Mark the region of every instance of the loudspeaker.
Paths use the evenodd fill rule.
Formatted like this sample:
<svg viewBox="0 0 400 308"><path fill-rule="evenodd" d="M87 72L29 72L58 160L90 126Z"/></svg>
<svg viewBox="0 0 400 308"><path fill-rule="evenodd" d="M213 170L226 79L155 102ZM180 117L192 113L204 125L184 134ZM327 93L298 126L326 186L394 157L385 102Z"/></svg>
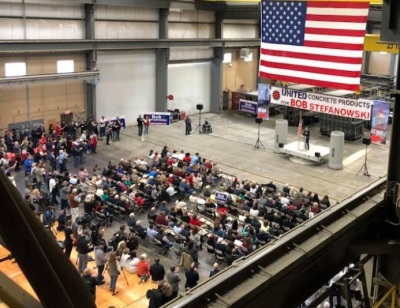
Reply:
<svg viewBox="0 0 400 308"><path fill-rule="evenodd" d="M263 120L262 118L257 118L259 117L255 118L255 122L258 124L260 124L264 121Z"/></svg>
<svg viewBox="0 0 400 308"><path fill-rule="evenodd" d="M321 157L320 152L315 152L315 157Z"/></svg>
<svg viewBox="0 0 400 308"><path fill-rule="evenodd" d="M197 110L201 111L202 109L203 111L203 104L197 104L196 106Z"/></svg>
<svg viewBox="0 0 400 308"><path fill-rule="evenodd" d="M363 142L364 145L370 145L371 143L371 139L369 138L363 138L362 142Z"/></svg>
<svg viewBox="0 0 400 308"><path fill-rule="evenodd" d="M178 109L174 109L174 113L175 112L179 113L181 111Z"/></svg>
<svg viewBox="0 0 400 308"><path fill-rule="evenodd" d="M283 148L284 146L284 144L283 143L279 143L279 148Z"/></svg>

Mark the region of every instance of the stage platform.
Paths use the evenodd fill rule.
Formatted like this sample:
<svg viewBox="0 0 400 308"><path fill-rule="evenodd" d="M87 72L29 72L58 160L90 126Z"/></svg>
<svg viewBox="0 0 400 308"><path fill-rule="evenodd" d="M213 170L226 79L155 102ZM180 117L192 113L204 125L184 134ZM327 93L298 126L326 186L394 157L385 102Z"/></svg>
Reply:
<svg viewBox="0 0 400 308"><path fill-rule="evenodd" d="M304 150L304 142L300 141L296 141L285 145L283 148L280 148L280 152L283 153L288 154L290 158L294 162L299 163L303 163L306 161L314 163L321 163L329 157L329 153L330 151L329 147L322 146L310 144L310 150ZM314 153L321 153L318 157Z"/></svg>

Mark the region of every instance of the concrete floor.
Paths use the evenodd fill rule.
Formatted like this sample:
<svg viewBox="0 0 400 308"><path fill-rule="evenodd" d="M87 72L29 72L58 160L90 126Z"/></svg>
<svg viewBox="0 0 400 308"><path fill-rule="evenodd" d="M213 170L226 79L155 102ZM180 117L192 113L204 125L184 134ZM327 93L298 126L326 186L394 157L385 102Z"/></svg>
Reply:
<svg viewBox="0 0 400 308"><path fill-rule="evenodd" d="M274 154L273 149L273 144L275 120L280 119L282 115L277 115L261 124L260 137L265 149L253 149L257 139L257 126L253 117L235 112L225 111L222 115L210 114L203 114L201 119L211 122L213 129L213 133L208 135L201 135L196 132L190 136L185 136L183 121L175 123L167 127L163 126L150 126L150 134L145 136L145 142L138 136L136 127L132 127L122 132L121 141L113 143L109 146L105 146L105 141L100 141L96 155L87 154L85 166L89 171L94 165L105 166L108 160L116 162L122 158L146 157L151 149L158 151L165 145L171 148L192 153L199 152L201 156L212 160L222 171L236 176L240 179L247 179L262 183L272 180L281 187L285 182L295 187L304 187L305 191L317 192L321 197L327 193L331 200L331 204L344 199L387 173L387 168L389 145L370 145L368 149L368 167L371 177L367 177L357 173L364 164L365 147L360 140L352 142L345 142L344 151L344 168L340 170L331 170L326 162L320 165L314 166L292 163L286 154ZM199 255L200 264L199 271L201 281L207 279L214 259L204 248ZM311 144L315 144L329 147L329 138L319 134L319 124L315 124L311 128ZM179 258L172 252L168 252L160 261L167 269L171 264L179 265ZM297 127L289 127L288 143L292 142L297 140ZM23 192L23 175L21 171L16 177L19 191ZM112 228L106 231L106 239L110 238L119 226L117 222ZM139 253L147 252L151 259L155 256L154 252L144 247L139 247ZM192 115L193 130L198 123L198 115ZM70 159L68 166L71 173L77 172ZM147 218L142 214L141 220L147 225ZM182 273L181 274L182 284L186 281ZM129 307L137 306L133 303L129 303Z"/></svg>
<svg viewBox="0 0 400 308"><path fill-rule="evenodd" d="M146 155L150 149L158 150L164 145L176 149L183 149L188 152L199 152L201 156L218 163L220 169L227 173L236 175L241 179L247 179L262 183L272 180L280 185L287 183L295 187L304 187L305 191L310 190L317 193L321 196L328 194L331 200L341 201L370 183L387 174L387 166L390 140L386 145L379 145L371 144L368 148L368 170L372 177L367 177L357 173L364 164L365 148L361 139L356 141L345 141L344 152L344 167L341 171L328 168L328 162L315 166L292 163L286 154L274 154L273 147L275 120L280 119L280 115L272 117L270 121L265 121L261 124L260 137L265 149L253 149L257 139L257 125L252 117L234 112L226 111L222 115L210 114L202 114L202 120L208 120L213 126L213 134L206 135L195 133L189 137L184 135L184 121L174 123L167 127L150 126L150 133L143 142L137 135L136 126L123 132L123 141L109 146L110 152L105 154L102 149L98 150L107 158L114 159ZM310 127L311 133L311 144L329 147L329 137L321 136L319 132L319 123ZM297 141L297 127L289 127L288 143ZM194 130L199 117L195 114L192 118L192 123Z"/></svg>

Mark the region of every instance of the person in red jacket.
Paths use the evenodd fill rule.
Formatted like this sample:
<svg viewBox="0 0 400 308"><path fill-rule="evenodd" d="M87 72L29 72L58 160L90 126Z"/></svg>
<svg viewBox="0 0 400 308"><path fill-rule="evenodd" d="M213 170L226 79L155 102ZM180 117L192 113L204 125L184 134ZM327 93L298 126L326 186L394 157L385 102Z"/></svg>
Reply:
<svg viewBox="0 0 400 308"><path fill-rule="evenodd" d="M61 135L61 126L59 122L58 121L55 127L55 132L57 137Z"/></svg>
<svg viewBox="0 0 400 308"><path fill-rule="evenodd" d="M150 267L149 263L147 259L147 255L144 253L142 254L141 254L139 262L137 266L137 274L140 279L140 283L146 282L150 276Z"/></svg>
<svg viewBox="0 0 400 308"><path fill-rule="evenodd" d="M196 214L192 214L194 215L190 218L190 220L189 224L194 226L201 227L202 224L200 220L198 219Z"/></svg>
<svg viewBox="0 0 400 308"><path fill-rule="evenodd" d="M91 143L92 144L91 149L92 154L95 154L96 152L97 145L98 141L97 139L97 135L93 133L90 137Z"/></svg>

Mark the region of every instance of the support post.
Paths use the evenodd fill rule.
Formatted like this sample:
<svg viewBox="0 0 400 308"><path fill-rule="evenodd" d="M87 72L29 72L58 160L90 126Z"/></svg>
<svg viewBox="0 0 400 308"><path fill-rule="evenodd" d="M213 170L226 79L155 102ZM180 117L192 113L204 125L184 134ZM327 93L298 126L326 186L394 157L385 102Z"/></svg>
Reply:
<svg viewBox="0 0 400 308"><path fill-rule="evenodd" d="M96 119L97 116L96 111L96 87L98 80L94 79L86 82L86 110L87 120L90 120L91 118ZM95 4L85 4L85 38L91 40L95 39L95 19L94 15L95 11ZM86 53L86 70L91 71L96 70L97 54L97 50L91 50Z"/></svg>
<svg viewBox="0 0 400 308"><path fill-rule="evenodd" d="M215 47L213 53L213 58L211 62L211 88L210 107L210 111L214 113L220 113L222 110L222 65L224 52L224 48L220 47ZM223 17L221 13L217 12L216 14L215 29L215 39L222 38L223 28Z"/></svg>
<svg viewBox="0 0 400 308"><path fill-rule="evenodd" d="M157 112L165 112L168 108L167 104L168 88L168 70L169 52L169 48L160 48L156 50L156 82L155 97L156 101L155 104L155 108ZM163 8L159 10L159 39L168 39L168 21L169 9Z"/></svg>

